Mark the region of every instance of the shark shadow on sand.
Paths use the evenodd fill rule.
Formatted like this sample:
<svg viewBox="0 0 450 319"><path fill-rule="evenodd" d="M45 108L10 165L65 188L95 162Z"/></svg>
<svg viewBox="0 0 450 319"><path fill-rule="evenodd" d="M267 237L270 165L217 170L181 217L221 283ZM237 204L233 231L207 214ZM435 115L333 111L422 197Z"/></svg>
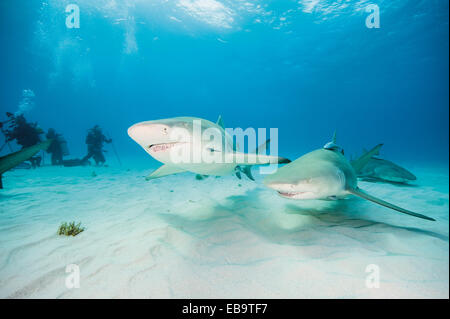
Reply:
<svg viewBox="0 0 450 319"><path fill-rule="evenodd" d="M380 237L384 234L396 234L400 240L410 237L423 235L432 237L448 242L448 236L433 231L412 227L399 226L358 216L359 212L364 208L363 201L357 198L351 198L339 201L310 201L297 204L284 199L280 199L266 190L260 188L256 188L241 195L228 196L223 204L217 202L207 209L212 210L209 218L198 220L191 219L189 209L175 214L169 213L160 215L169 225L199 239L214 242L220 241L226 232L238 233L245 229L254 234L269 241L277 244L297 246L320 245L329 245L330 238L337 236L338 238L349 237L365 244L372 246L373 242L377 242L377 246L384 245ZM391 247L377 247L388 252ZM324 233L330 235L324 237ZM273 205L269 205L269 200Z"/></svg>

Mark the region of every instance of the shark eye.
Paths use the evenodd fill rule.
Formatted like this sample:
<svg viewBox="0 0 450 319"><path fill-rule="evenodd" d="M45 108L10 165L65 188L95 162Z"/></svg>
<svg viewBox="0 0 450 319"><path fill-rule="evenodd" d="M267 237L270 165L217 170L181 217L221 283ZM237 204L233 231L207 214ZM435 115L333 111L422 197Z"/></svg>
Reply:
<svg viewBox="0 0 450 319"><path fill-rule="evenodd" d="M162 133L165 135L169 134L168 133L168 129L169 128L165 127L162 129Z"/></svg>

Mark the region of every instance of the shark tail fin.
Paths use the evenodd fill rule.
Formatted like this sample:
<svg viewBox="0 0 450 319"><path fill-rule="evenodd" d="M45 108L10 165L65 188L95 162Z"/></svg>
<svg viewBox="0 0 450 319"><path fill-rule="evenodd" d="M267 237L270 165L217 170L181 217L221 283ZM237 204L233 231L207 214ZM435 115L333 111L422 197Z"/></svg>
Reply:
<svg viewBox="0 0 450 319"><path fill-rule="evenodd" d="M25 161L32 157L37 153L42 150L46 150L50 145L54 139L49 139L45 141L12 153L8 154L4 156L0 157L0 175L6 171L13 168L24 161Z"/></svg>
<svg viewBox="0 0 450 319"><path fill-rule="evenodd" d="M173 166L167 165L163 165L161 166L150 174L145 178L147 181L158 178L174 174L185 172L185 170Z"/></svg>
<svg viewBox="0 0 450 319"><path fill-rule="evenodd" d="M364 192L360 189L349 189L348 191L352 194L361 198L371 201L375 203L400 212L406 214L416 217L432 221L436 221L433 218L420 214L410 211L380 199L370 195Z"/></svg>
<svg viewBox="0 0 450 319"><path fill-rule="evenodd" d="M0 157L0 189L3 189L2 178L2 174L8 170L15 167L24 161L28 160L41 150L45 150L49 147L53 140L54 139L48 139L48 140L29 147L27 147L19 151L11 153L5 156Z"/></svg>
<svg viewBox="0 0 450 319"><path fill-rule="evenodd" d="M359 174L364 167L374 155L379 155L379 151L383 144L378 144L373 148L369 151L367 151L357 159L351 162L351 164L357 174Z"/></svg>

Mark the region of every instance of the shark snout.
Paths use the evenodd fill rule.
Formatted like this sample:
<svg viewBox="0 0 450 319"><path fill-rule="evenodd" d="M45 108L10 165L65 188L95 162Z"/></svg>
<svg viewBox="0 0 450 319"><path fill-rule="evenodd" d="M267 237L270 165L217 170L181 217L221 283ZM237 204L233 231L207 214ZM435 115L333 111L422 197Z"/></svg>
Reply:
<svg viewBox="0 0 450 319"><path fill-rule="evenodd" d="M142 145L146 145L147 146L153 144L165 143L169 142L169 132L170 128L165 124L146 122L143 122L132 125L127 131L129 136L138 143Z"/></svg>

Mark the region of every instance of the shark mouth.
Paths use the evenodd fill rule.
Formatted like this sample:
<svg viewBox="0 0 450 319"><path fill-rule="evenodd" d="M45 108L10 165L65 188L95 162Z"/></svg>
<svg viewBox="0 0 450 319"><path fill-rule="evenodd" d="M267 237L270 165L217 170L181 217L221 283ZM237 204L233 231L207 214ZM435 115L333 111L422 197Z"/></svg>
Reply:
<svg viewBox="0 0 450 319"><path fill-rule="evenodd" d="M172 148L177 145L181 144L185 144L184 143L178 142L173 142L169 143L164 143L152 144L148 146L148 149L152 152L161 152L166 151Z"/></svg>
<svg viewBox="0 0 450 319"><path fill-rule="evenodd" d="M310 198L314 193L309 191L301 192L286 192L278 191L278 194L283 197L287 198L296 199Z"/></svg>

